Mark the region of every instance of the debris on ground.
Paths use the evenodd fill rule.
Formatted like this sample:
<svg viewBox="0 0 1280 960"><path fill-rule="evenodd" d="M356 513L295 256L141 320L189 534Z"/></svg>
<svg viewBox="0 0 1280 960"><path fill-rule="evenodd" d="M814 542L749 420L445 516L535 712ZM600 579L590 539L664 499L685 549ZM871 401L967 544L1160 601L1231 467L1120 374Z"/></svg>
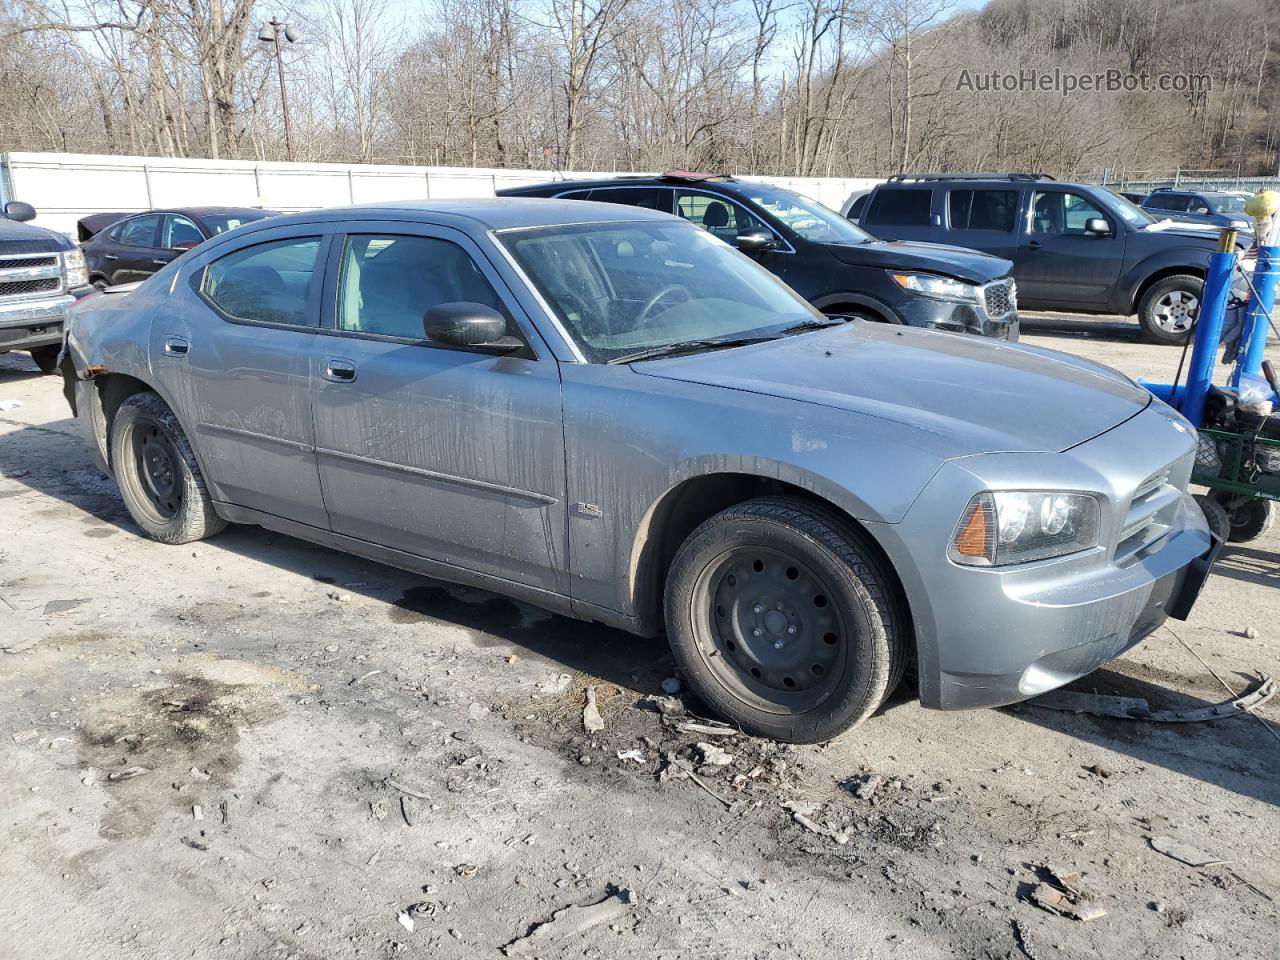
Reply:
<svg viewBox="0 0 1280 960"><path fill-rule="evenodd" d="M107 780L113 782L128 780L146 774L150 772L149 768L138 766L134 766L120 771L116 771L108 774Z"/></svg>
<svg viewBox="0 0 1280 960"><path fill-rule="evenodd" d="M1228 863L1229 861L1204 852L1195 847L1168 836L1156 836L1148 839L1152 848L1168 857L1197 868Z"/></svg>
<svg viewBox="0 0 1280 960"><path fill-rule="evenodd" d="M639 748L616 752L617 759L621 761L628 761L643 765L646 761L643 752Z"/></svg>
<svg viewBox="0 0 1280 960"><path fill-rule="evenodd" d="M881 774L865 774L851 778L846 784L847 789L859 800L870 801L878 790L883 784L885 779Z"/></svg>
<svg viewBox="0 0 1280 960"><path fill-rule="evenodd" d="M660 685L663 692L669 695L677 694L681 689L681 680L677 677L671 677L663 680Z"/></svg>
<svg viewBox="0 0 1280 960"><path fill-rule="evenodd" d="M694 748L700 763L705 765L716 766L728 766L733 762L734 756L714 744L703 742L697 742Z"/></svg>
<svg viewBox="0 0 1280 960"><path fill-rule="evenodd" d="M1244 631L1244 634L1247 639L1258 639L1259 635L1257 630L1251 626L1247 626Z"/></svg>
<svg viewBox="0 0 1280 960"><path fill-rule="evenodd" d="M426 801L431 801L431 796L420 790L412 788L394 779L389 778L386 782L388 786L407 796Z"/></svg>
<svg viewBox="0 0 1280 960"><path fill-rule="evenodd" d="M1209 706L1182 710L1153 710L1145 699L1121 696L1080 693L1074 691L1056 690L1027 701L1028 706L1073 713L1162 723L1201 722L1219 719L1253 711L1270 700L1276 693L1275 679L1261 675L1245 693L1229 700Z"/></svg>
<svg viewBox="0 0 1280 960"><path fill-rule="evenodd" d="M34 729L31 729L13 734L12 739L15 744L20 744L28 742L35 739L39 736L38 731Z"/></svg>
<svg viewBox="0 0 1280 960"><path fill-rule="evenodd" d="M415 923L413 918L408 910L401 910L397 916L397 920L408 932L413 933L415 928Z"/></svg>
<svg viewBox="0 0 1280 960"><path fill-rule="evenodd" d="M17 409L23 406L23 401L19 400L5 400L0 402L0 412L6 412Z"/></svg>
<svg viewBox="0 0 1280 960"><path fill-rule="evenodd" d="M201 782L207 782L211 779L211 775L195 766L192 766L189 771L189 775L194 779Z"/></svg>
<svg viewBox="0 0 1280 960"><path fill-rule="evenodd" d="M1030 893L1031 901L1046 911L1065 917L1086 922L1100 919L1106 915L1106 910L1092 901L1090 894L1083 888L1081 872L1064 872L1044 867L1049 880L1037 884Z"/></svg>
<svg viewBox="0 0 1280 960"><path fill-rule="evenodd" d="M849 834L824 826L813 818L818 815L819 804L791 800L782 802L781 806L790 812L796 823L813 833L830 838L840 846L849 843Z"/></svg>
<svg viewBox="0 0 1280 960"><path fill-rule="evenodd" d="M682 732L707 736L736 736L740 732L735 728L727 725L696 722L683 722L675 725L678 730Z"/></svg>
<svg viewBox="0 0 1280 960"><path fill-rule="evenodd" d="M43 615L47 616L72 610L88 602L90 602L86 599L60 599L48 601L43 608Z"/></svg>
<svg viewBox="0 0 1280 960"><path fill-rule="evenodd" d="M549 920L536 925L524 936L516 939L502 948L505 956L531 956L544 949L558 946L570 939L586 932L599 925L616 921L625 916L633 906L632 892L628 889L619 889L603 900L584 906L571 905L554 912Z"/></svg>
<svg viewBox="0 0 1280 960"><path fill-rule="evenodd" d="M605 729L605 724L597 706L596 693L594 687L588 686L585 691L585 705L583 711L582 720L585 731L589 733L600 732Z"/></svg>
<svg viewBox="0 0 1280 960"><path fill-rule="evenodd" d="M662 717L674 717L683 716L685 712L684 704L678 698L670 696L660 696L648 695L641 700L642 704L653 707Z"/></svg>

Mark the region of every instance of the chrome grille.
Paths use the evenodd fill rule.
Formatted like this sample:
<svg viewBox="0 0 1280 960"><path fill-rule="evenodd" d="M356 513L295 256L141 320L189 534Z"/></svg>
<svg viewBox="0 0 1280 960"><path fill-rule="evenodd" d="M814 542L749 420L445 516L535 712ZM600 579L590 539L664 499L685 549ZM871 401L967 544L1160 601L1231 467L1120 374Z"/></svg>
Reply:
<svg viewBox="0 0 1280 960"><path fill-rule="evenodd" d="M49 292L56 292L60 286L60 280L56 277L42 279L7 282L0 281L0 297L20 297Z"/></svg>
<svg viewBox="0 0 1280 960"><path fill-rule="evenodd" d="M57 267L58 261L56 254L44 256L7 257L0 259L0 270L42 267Z"/></svg>
<svg viewBox="0 0 1280 960"><path fill-rule="evenodd" d="M1172 524L1173 516L1182 495L1181 490L1169 481L1173 467L1168 467L1150 477L1139 486L1132 497L1119 535L1115 554L1117 561L1125 560L1152 546L1167 534Z"/></svg>
<svg viewBox="0 0 1280 960"><path fill-rule="evenodd" d="M1016 308L1016 287L1013 279L1007 279L989 284L984 287L984 304L988 315L994 318L1002 317Z"/></svg>

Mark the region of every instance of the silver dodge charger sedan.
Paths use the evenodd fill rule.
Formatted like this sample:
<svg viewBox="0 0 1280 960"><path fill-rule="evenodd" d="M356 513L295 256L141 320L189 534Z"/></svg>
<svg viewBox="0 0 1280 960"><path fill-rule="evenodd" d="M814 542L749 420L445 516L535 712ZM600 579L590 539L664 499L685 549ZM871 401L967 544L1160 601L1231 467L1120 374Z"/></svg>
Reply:
<svg viewBox="0 0 1280 960"><path fill-rule="evenodd" d="M874 713L914 662L924 705L946 709L1009 704L1089 673L1190 608L1212 564L1216 546L1187 488L1197 436L1179 415L1112 369L1046 350L821 315L768 272L708 233L663 213L579 201L496 199L389 204L299 214L248 225L182 256L127 295L91 297L72 317L64 366L75 411L139 528L174 545L214 535L228 523L254 524L438 578L495 590L560 613L651 636L665 629L680 669L698 697L748 732L800 743L827 739Z"/></svg>

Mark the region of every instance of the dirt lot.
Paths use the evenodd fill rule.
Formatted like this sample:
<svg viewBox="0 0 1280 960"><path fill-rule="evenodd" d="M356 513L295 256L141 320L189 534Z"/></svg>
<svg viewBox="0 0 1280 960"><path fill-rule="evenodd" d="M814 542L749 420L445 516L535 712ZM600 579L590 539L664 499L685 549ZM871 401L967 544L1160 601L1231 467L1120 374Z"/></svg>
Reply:
<svg viewBox="0 0 1280 960"><path fill-rule="evenodd" d="M0 641L0 905L2 958L199 958L492 957L564 908L606 900L607 919L574 910L511 953L542 957L635 958L1273 958L1280 903L1280 741L1255 717L1177 726L1077 716L1031 706L955 714L923 711L904 689L871 721L830 745L800 748L686 731L647 701L673 673L664 644L558 618L488 594L445 586L256 529L235 527L210 542L174 549L140 539L109 482L94 470L53 377L38 377L25 354L0 357L0 400L23 404L0 414ZM1191 621L1174 629L1236 691L1257 672L1280 675L1280 570L1275 537L1228 551ZM1146 697L1154 707L1202 705L1228 696L1212 673L1167 629L1076 688ZM1031 341L1100 358L1132 374L1171 376L1178 351L1114 339L1028 337ZM1056 870L1107 915L1087 922L1053 915L1031 902L1031 890ZM1154 850L1152 838L1173 837L1226 862L1195 869ZM711 741L734 759L681 775L698 741ZM594 687L606 730L584 735L581 719L585 687ZM1280 700L1260 712L1280 724Z"/></svg>

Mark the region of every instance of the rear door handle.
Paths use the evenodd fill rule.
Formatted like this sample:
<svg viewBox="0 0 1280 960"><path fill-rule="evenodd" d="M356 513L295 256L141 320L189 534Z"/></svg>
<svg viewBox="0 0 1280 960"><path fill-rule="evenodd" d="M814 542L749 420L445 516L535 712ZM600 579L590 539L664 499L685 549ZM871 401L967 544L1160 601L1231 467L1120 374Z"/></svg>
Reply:
<svg viewBox="0 0 1280 960"><path fill-rule="evenodd" d="M355 381L357 372L355 364L351 360L340 358L328 358L325 362L324 378L328 380L343 383Z"/></svg>
<svg viewBox="0 0 1280 960"><path fill-rule="evenodd" d="M152 264L162 266L167 265L170 261L167 259L163 259L157 258L152 260Z"/></svg>
<svg viewBox="0 0 1280 960"><path fill-rule="evenodd" d="M188 340L180 337L169 337L164 340L163 347L164 353L169 356L183 357L188 354L190 345Z"/></svg>
<svg viewBox="0 0 1280 960"><path fill-rule="evenodd" d="M113 261L119 259L119 255L105 254L103 259Z"/></svg>

